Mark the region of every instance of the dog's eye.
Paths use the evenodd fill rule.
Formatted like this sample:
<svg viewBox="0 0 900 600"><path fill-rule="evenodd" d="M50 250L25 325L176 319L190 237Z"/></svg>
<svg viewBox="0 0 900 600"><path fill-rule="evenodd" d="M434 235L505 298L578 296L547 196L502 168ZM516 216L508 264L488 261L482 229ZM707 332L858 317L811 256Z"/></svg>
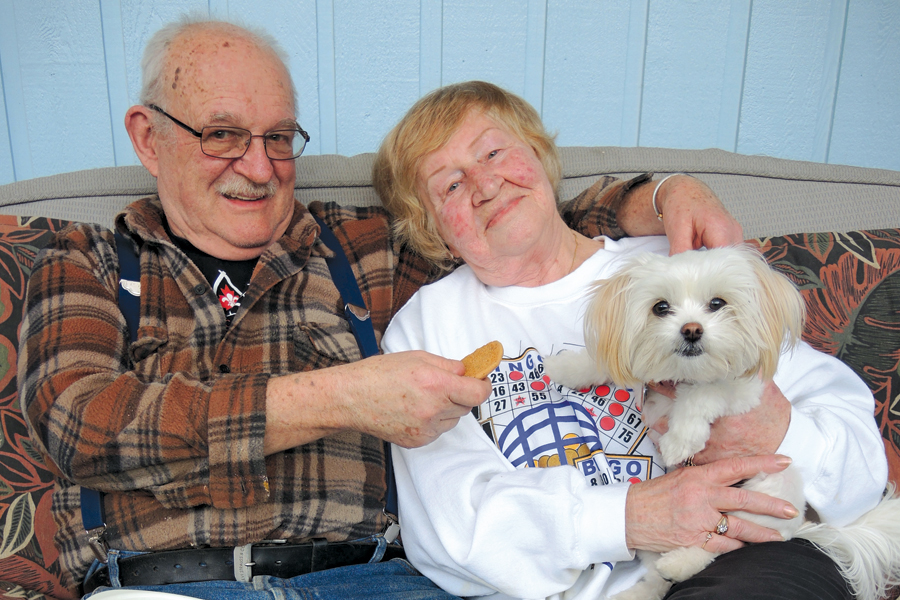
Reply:
<svg viewBox="0 0 900 600"><path fill-rule="evenodd" d="M670 311L670 307L667 301L659 301L652 307L652 311L656 316L661 317L667 315Z"/></svg>
<svg viewBox="0 0 900 600"><path fill-rule="evenodd" d="M720 298L713 298L709 303L709 308L711 312L715 312L726 306L727 302Z"/></svg>

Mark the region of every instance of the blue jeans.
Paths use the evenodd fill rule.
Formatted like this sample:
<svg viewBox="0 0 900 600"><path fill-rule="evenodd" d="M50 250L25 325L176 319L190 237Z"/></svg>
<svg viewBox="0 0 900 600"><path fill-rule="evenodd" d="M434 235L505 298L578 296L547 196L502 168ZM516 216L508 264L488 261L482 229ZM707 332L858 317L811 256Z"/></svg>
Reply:
<svg viewBox="0 0 900 600"><path fill-rule="evenodd" d="M287 579L283 579L267 576L257 576L249 583L230 581L215 581L149 586L131 586L126 589L163 592L210 600L347 600L378 598L404 600L460 600L455 596L447 593L421 574L405 560L395 559L387 562L374 562L320 571ZM111 587L101 587L85 597L113 588L120 588L119 579L118 559L133 556L138 553L111 550L108 564Z"/></svg>

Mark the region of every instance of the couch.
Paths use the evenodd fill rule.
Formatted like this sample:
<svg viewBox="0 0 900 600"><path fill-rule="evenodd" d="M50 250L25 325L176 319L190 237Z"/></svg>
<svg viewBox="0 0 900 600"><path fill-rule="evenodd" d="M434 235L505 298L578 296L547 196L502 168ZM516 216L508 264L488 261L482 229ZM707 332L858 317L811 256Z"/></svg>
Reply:
<svg viewBox="0 0 900 600"><path fill-rule="evenodd" d="M812 346L844 359L869 385L876 400L875 416L884 438L891 480L900 483L900 172L740 155L719 150L683 150L597 147L561 149L564 169L560 198L572 198L603 174L629 176L643 171L692 173L707 182L743 225L746 237L761 249L770 263L795 281L806 300L809 314L804 336ZM128 203L155 191L155 181L140 165L75 172L0 186L0 441L0 598L71 598L59 581L58 554L53 543L54 525L50 513L53 480L31 444L18 403L16 381L17 340L26 283L37 252L69 221L86 221L111 226L114 214ZM317 199L368 205L380 202L370 184L371 153L352 157L332 155L300 157L295 195L302 201Z"/></svg>

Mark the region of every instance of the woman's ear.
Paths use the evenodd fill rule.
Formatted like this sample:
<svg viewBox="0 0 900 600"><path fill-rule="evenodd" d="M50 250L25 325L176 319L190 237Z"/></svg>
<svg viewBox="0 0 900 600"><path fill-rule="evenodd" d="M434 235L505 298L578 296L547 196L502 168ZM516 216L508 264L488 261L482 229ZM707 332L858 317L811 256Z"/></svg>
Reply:
<svg viewBox="0 0 900 600"><path fill-rule="evenodd" d="M141 162L154 177L158 176L159 159L157 153L158 138L152 126L152 114L147 107L140 105L130 107L125 116L125 126L136 154Z"/></svg>

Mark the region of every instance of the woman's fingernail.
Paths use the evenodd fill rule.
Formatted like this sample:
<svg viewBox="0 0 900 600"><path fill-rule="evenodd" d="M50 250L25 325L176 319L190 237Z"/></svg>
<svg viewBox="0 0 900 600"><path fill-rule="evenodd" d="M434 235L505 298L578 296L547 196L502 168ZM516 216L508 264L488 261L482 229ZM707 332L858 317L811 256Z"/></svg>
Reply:
<svg viewBox="0 0 900 600"><path fill-rule="evenodd" d="M784 512L785 516L789 518L793 518L799 515L799 512L794 506L790 505L786 507L785 506Z"/></svg>
<svg viewBox="0 0 900 600"><path fill-rule="evenodd" d="M789 466L792 462L792 460L789 456L779 455L776 460L776 463L778 466L785 467Z"/></svg>

